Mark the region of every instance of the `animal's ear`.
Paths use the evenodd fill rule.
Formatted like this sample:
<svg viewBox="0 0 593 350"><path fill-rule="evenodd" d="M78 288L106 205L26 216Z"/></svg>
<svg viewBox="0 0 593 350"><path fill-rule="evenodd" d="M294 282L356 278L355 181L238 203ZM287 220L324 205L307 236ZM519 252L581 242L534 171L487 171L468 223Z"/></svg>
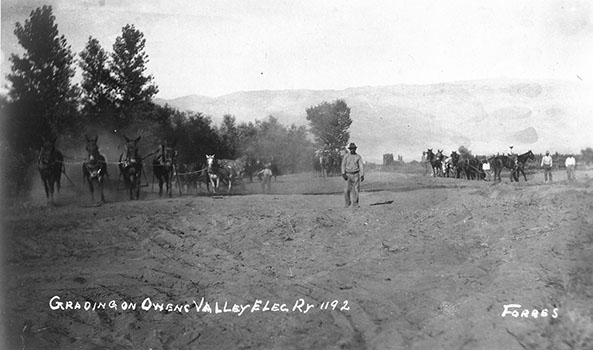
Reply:
<svg viewBox="0 0 593 350"><path fill-rule="evenodd" d="M132 141L124 134L123 136L126 141L128 142Z"/></svg>
<svg viewBox="0 0 593 350"><path fill-rule="evenodd" d="M94 140L96 144L97 141L98 143L98 135L96 135Z"/></svg>
<svg viewBox="0 0 593 350"><path fill-rule="evenodd" d="M85 136L85 139L87 142L90 141L89 136L88 138L87 134L83 135Z"/></svg>
<svg viewBox="0 0 593 350"><path fill-rule="evenodd" d="M141 135L139 136L135 139L135 142L138 142L141 138L142 136Z"/></svg>

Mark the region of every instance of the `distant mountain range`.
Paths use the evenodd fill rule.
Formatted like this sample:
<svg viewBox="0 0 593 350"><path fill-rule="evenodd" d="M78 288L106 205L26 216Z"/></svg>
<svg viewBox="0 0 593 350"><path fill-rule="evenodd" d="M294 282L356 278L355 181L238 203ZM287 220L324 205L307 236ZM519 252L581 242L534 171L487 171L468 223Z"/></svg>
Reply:
<svg viewBox="0 0 593 350"><path fill-rule="evenodd" d="M485 80L425 85L403 85L349 88L344 90L299 90L238 92L214 98L194 95L169 100L157 99L156 103L169 105L180 110L196 111L210 116L215 124L219 125L225 114L234 115L238 122L263 120L272 115L285 125L308 125L306 118L306 109L326 101L343 99L351 109L351 141L359 145L359 152L368 161L380 163L385 152L403 156L404 161L419 160L422 151L428 148L444 149L447 154L463 145L474 153L487 155L506 152L511 143L518 152L530 150L540 154L548 149L552 152L575 153L586 147L593 147L593 95L587 85L579 81L573 82L549 80L533 81L503 80Z"/></svg>

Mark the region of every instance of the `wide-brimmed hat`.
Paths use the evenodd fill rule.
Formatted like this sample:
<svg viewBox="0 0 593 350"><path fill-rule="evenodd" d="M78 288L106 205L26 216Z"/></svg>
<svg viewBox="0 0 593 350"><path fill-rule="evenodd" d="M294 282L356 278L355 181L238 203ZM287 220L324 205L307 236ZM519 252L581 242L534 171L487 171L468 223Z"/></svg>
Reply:
<svg viewBox="0 0 593 350"><path fill-rule="evenodd" d="M355 149L358 147L354 144L356 143L350 143L348 147L348 149Z"/></svg>

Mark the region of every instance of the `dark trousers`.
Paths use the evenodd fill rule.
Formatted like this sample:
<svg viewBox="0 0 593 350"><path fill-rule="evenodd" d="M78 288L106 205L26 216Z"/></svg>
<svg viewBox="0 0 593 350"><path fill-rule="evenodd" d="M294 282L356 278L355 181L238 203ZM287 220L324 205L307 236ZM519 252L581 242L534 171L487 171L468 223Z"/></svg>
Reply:
<svg viewBox="0 0 593 350"><path fill-rule="evenodd" d="M354 206L358 206L359 202L360 178L360 175L357 171L357 173L346 173L347 178L345 182L346 182L344 191L345 203L346 206L350 206L352 203Z"/></svg>

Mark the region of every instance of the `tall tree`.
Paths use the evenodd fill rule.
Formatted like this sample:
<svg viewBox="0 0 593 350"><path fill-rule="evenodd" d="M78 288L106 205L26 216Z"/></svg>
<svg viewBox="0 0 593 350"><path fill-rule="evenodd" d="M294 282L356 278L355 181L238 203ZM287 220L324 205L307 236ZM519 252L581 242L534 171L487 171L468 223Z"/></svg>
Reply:
<svg viewBox="0 0 593 350"><path fill-rule="evenodd" d="M79 65L82 70L82 75L83 79L81 84L83 109L89 119L101 122L107 122L113 109L114 103L114 94L113 90L114 82L111 76L109 68L109 55L102 47L97 39L90 37L84 50L79 54L80 60Z"/></svg>
<svg viewBox="0 0 593 350"><path fill-rule="evenodd" d="M348 130L352 122L350 115L350 109L343 100L337 100L332 103L324 102L316 106L306 110L308 120L310 124L310 129L315 138L317 143L322 146L331 149L342 149L347 143L350 137Z"/></svg>
<svg viewBox="0 0 593 350"><path fill-rule="evenodd" d="M114 83L115 101L121 118L124 123L132 122L135 119L134 112L135 107L141 104L150 102L153 96L158 93L158 87L153 83L154 77L146 74L146 66L149 61L145 48L146 40L143 33L138 30L132 25L126 25L122 30L122 35L116 38L113 48L111 67L113 73Z"/></svg>
<svg viewBox="0 0 593 350"><path fill-rule="evenodd" d="M9 88L9 95L16 105L17 111L14 115L21 120L15 122L21 126L17 129L25 131L29 137L47 136L59 133L72 122L76 112L77 87L70 83L75 74L73 66L74 57L64 35L60 37L51 6L44 6L31 12L29 19L25 20L24 24L17 23L14 31L19 43L25 51L21 57L13 53L10 58L12 65L11 72L6 76L11 84Z"/></svg>
<svg viewBox="0 0 593 350"><path fill-rule="evenodd" d="M586 164L589 165L592 163L593 163L593 148L589 147L588 147L585 149L581 150L581 155L580 160L581 162Z"/></svg>
<svg viewBox="0 0 593 350"><path fill-rule="evenodd" d="M239 131L236 125L236 120L235 116L227 114L223 116L223 120L219 130L219 136L224 146L221 156L222 157L234 158L238 156L240 150L238 149L239 147L238 140L239 142Z"/></svg>

